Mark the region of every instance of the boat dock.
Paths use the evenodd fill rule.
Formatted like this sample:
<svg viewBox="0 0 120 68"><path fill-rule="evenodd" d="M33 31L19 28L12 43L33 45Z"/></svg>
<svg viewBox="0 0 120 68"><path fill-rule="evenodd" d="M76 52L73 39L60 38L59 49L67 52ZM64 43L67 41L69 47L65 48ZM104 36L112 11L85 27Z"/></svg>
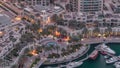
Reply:
<svg viewBox="0 0 120 68"><path fill-rule="evenodd" d="M89 58L89 56L87 56L87 57L81 60L77 61L77 62L81 63L79 62L83 62ZM67 67L67 65L60 65L60 67Z"/></svg>

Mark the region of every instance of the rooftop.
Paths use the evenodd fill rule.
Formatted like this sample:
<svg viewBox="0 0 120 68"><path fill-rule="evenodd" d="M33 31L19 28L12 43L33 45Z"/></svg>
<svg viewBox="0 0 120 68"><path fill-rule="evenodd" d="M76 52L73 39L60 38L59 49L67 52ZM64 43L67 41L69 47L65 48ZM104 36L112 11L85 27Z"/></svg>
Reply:
<svg viewBox="0 0 120 68"><path fill-rule="evenodd" d="M11 23L11 18L8 16L4 14L0 14L0 27L4 27L6 25Z"/></svg>

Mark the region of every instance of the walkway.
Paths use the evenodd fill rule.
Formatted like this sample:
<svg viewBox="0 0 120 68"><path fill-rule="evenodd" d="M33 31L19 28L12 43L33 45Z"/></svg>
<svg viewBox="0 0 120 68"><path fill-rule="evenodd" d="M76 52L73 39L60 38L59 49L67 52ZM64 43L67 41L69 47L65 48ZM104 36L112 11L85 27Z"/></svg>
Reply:
<svg viewBox="0 0 120 68"><path fill-rule="evenodd" d="M35 68L39 68L46 60L47 59L43 59L41 60L36 64Z"/></svg>
<svg viewBox="0 0 120 68"><path fill-rule="evenodd" d="M16 59L11 65L11 66L17 64L18 64L18 62L22 55L24 55L24 53L25 49L31 47L35 45L32 44L31 46L29 43L29 46L25 46L20 52L18 57Z"/></svg>
<svg viewBox="0 0 120 68"><path fill-rule="evenodd" d="M120 38L112 37L109 37L105 38L86 38L80 42L82 43L80 44L88 44L101 43L103 42L107 43L112 42L119 43L120 42ZM104 40L105 40L106 41L104 41Z"/></svg>
<svg viewBox="0 0 120 68"><path fill-rule="evenodd" d="M89 50L90 46L88 46L87 48L85 48L85 50L83 50L83 52L81 51L80 50L78 52L74 53L74 55L72 54L72 55L70 55L71 57L68 56L66 56L66 59L64 59L64 61L58 61L54 63L47 63L47 64L45 62L44 65L47 65L47 64L60 64L61 63L72 61L84 55L85 53L87 53L88 50ZM83 61L86 60L87 58L81 61ZM77 56L76 54L78 54ZM75 54L76 56L74 56ZM73 55L74 57L72 57ZM83 48L82 48L83 49ZM81 53L81 54L80 54Z"/></svg>
<svg viewBox="0 0 120 68"><path fill-rule="evenodd" d="M78 62L82 62L88 59L89 57L88 55L87 57L83 59L78 61Z"/></svg>

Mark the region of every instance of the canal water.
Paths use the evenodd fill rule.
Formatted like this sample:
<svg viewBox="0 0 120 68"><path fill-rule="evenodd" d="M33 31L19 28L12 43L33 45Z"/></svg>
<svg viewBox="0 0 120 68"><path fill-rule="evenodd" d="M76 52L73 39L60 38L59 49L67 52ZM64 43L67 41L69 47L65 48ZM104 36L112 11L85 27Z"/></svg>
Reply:
<svg viewBox="0 0 120 68"><path fill-rule="evenodd" d="M76 67L79 68L116 68L112 65L114 64L106 64L105 61L104 56L100 54L99 55L95 61L94 59L94 61L89 59L85 61L84 62L80 67ZM120 55L120 43L107 43L109 44L105 44L107 45L116 52L116 55ZM77 61L81 60L81 59L86 57L87 55L88 54L89 54L93 51L95 46L99 45L97 44L91 44L91 47L87 53L83 56L73 61ZM44 65L39 68L44 68L47 66L45 65ZM49 65L50 67L53 66L54 67L55 66L59 66L57 65ZM66 64L65 62L64 64Z"/></svg>

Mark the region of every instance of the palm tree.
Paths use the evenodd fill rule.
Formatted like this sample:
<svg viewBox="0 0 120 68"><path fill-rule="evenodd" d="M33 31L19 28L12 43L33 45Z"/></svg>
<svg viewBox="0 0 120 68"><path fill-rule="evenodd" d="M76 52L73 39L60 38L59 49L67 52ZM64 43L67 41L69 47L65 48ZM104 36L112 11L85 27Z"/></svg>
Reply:
<svg viewBox="0 0 120 68"><path fill-rule="evenodd" d="M40 46L42 47L42 53L43 51L45 56L45 45Z"/></svg>
<svg viewBox="0 0 120 68"><path fill-rule="evenodd" d="M88 32L89 32L87 28L85 28L87 27L83 28L82 33L83 37L85 37L85 34L87 38Z"/></svg>
<svg viewBox="0 0 120 68"><path fill-rule="evenodd" d="M76 20L70 20L68 23L68 27L70 27L75 28L78 23Z"/></svg>
<svg viewBox="0 0 120 68"><path fill-rule="evenodd" d="M93 28L89 28L89 34L92 38L93 34L92 36L93 32Z"/></svg>
<svg viewBox="0 0 120 68"><path fill-rule="evenodd" d="M40 46L39 46L35 49L39 52L43 51L42 50L42 47Z"/></svg>
<svg viewBox="0 0 120 68"><path fill-rule="evenodd" d="M100 25L99 21L95 20L97 21L94 21L95 26L97 27L101 27L103 25Z"/></svg>
<svg viewBox="0 0 120 68"><path fill-rule="evenodd" d="M51 18L51 19L53 22L57 22L59 20L59 16L56 14L54 14Z"/></svg>
<svg viewBox="0 0 120 68"><path fill-rule="evenodd" d="M75 36L75 35L71 37L71 40L75 42L78 42L80 40L79 36Z"/></svg>
<svg viewBox="0 0 120 68"><path fill-rule="evenodd" d="M51 54L54 48L54 45L50 45L49 47L51 50Z"/></svg>
<svg viewBox="0 0 120 68"><path fill-rule="evenodd" d="M95 36L99 34L100 32L100 31L99 27L95 27L97 28L94 28L93 32L95 35Z"/></svg>
<svg viewBox="0 0 120 68"><path fill-rule="evenodd" d="M112 32L112 28L111 27L107 27L107 29L105 29L105 33L110 36L111 32Z"/></svg>
<svg viewBox="0 0 120 68"><path fill-rule="evenodd" d="M78 23L77 27L80 29L84 28L85 27L85 23L83 22L78 21L77 23Z"/></svg>
<svg viewBox="0 0 120 68"><path fill-rule="evenodd" d="M78 34L80 35L78 35L80 42L83 37L82 36L82 35Z"/></svg>
<svg viewBox="0 0 120 68"><path fill-rule="evenodd" d="M64 56L65 50L66 52L65 48L63 48L61 49L62 53L61 55Z"/></svg>
<svg viewBox="0 0 120 68"><path fill-rule="evenodd" d="M57 55L58 53L58 49L59 51L60 47L59 45L56 45L55 48L57 51Z"/></svg>
<svg viewBox="0 0 120 68"><path fill-rule="evenodd" d="M28 48L27 47L24 51L25 54L29 52L31 50Z"/></svg>

